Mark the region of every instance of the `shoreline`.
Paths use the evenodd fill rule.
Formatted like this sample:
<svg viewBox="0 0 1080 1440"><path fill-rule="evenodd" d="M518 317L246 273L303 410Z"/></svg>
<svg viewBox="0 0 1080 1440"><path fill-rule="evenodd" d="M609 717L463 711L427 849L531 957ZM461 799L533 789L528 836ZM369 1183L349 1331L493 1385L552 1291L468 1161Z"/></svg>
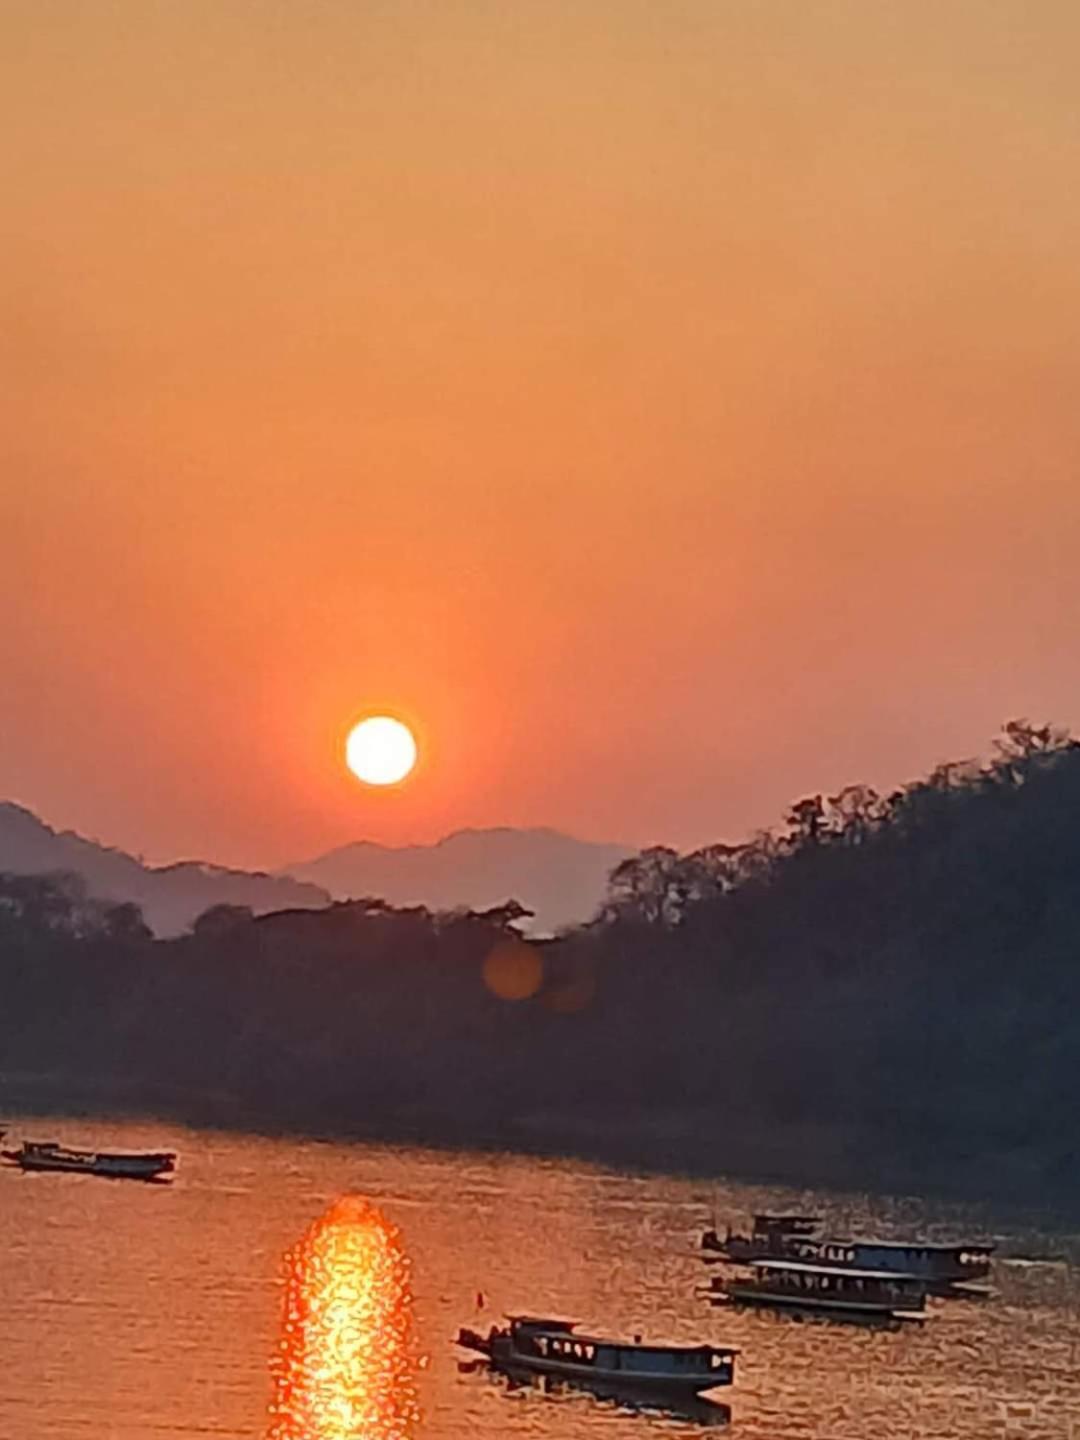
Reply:
<svg viewBox="0 0 1080 1440"><path fill-rule="evenodd" d="M271 1111L235 1096L159 1087L138 1090L100 1078L73 1085L70 1077L22 1075L0 1075L0 1120L8 1112L44 1118L93 1118L172 1123L210 1131L330 1142L414 1146L449 1152L507 1153L571 1160L621 1171L802 1189L828 1189L868 1195L917 1198L1004 1211L1057 1228L1080 1222L1080 1196L1067 1186L1051 1189L1033 1156L969 1157L949 1166L930 1164L920 1155L883 1157L854 1128L759 1120L729 1127L718 1140L712 1113L640 1111L630 1120L593 1111L569 1117L545 1111L506 1116L498 1124L470 1124L469 1118L412 1107L388 1107L365 1122L341 1115L317 1119L312 1113Z"/></svg>

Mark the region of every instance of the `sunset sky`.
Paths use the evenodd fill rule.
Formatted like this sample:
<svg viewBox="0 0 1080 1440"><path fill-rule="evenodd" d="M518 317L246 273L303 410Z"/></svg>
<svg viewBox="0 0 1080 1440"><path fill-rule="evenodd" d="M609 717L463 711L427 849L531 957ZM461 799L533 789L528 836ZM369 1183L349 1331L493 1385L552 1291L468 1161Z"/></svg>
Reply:
<svg viewBox="0 0 1080 1440"><path fill-rule="evenodd" d="M982 749L1010 715L1080 723L1080 6L1072 0L20 0L1 0L0 445L0 797L159 861L194 854L235 864L277 865L355 838L427 841L461 825L550 824L587 837L684 845L745 835L800 795L861 779L885 785ZM399 790L367 791L345 771L340 750L350 720L383 706L418 723L424 761Z"/></svg>

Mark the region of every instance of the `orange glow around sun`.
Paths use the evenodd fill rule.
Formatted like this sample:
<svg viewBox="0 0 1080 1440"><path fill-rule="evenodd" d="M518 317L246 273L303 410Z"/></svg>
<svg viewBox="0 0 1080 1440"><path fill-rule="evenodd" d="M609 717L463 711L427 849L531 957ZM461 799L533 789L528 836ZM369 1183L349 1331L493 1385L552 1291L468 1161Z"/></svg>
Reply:
<svg viewBox="0 0 1080 1440"><path fill-rule="evenodd" d="M387 715L375 715L364 719L352 728L346 742L346 761L349 768L360 780L369 785L386 786L397 784L408 776L414 768L417 760L418 748L412 732L402 721Z"/></svg>
<svg viewBox="0 0 1080 1440"><path fill-rule="evenodd" d="M286 1257L287 1274L282 1336L273 1367L274 1394L267 1440L408 1440L419 1417L415 1386L409 1266L398 1229L367 1201L347 1196L314 1222L297 1246Z"/></svg>

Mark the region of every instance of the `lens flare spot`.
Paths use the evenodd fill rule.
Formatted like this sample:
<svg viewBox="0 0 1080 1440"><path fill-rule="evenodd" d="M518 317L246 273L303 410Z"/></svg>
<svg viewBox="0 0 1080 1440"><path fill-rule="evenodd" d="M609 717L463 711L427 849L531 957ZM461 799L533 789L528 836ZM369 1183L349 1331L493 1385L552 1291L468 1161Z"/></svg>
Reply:
<svg viewBox="0 0 1080 1440"><path fill-rule="evenodd" d="M547 1008L558 1014L574 1014L586 1010L595 998L597 986L595 976L588 971L561 978L558 983L545 988L542 999Z"/></svg>
<svg viewBox="0 0 1080 1440"><path fill-rule="evenodd" d="M285 1259L286 1287L280 1346L271 1366L274 1394L266 1440L408 1440L418 1423L409 1267L398 1229L368 1202L348 1196L319 1218Z"/></svg>
<svg viewBox="0 0 1080 1440"><path fill-rule="evenodd" d="M509 941L496 945L485 959L483 970L484 981L489 990L500 999L514 1001L528 999L538 991L543 979L543 965L539 954L534 948L521 941Z"/></svg>

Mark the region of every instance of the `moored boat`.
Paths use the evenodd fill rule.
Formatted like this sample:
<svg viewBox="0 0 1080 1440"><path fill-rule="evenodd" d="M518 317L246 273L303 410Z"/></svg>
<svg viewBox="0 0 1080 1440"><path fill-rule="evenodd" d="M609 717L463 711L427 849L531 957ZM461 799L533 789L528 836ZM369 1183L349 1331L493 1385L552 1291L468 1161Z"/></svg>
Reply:
<svg viewBox="0 0 1080 1440"><path fill-rule="evenodd" d="M144 1180L158 1179L175 1171L176 1157L175 1152L115 1152L84 1150L67 1147L55 1141L37 1142L27 1141L17 1150L2 1150L0 1155L26 1171L57 1171L98 1175L110 1178L126 1178Z"/></svg>
<svg viewBox="0 0 1080 1440"><path fill-rule="evenodd" d="M760 1258L798 1258L793 1252L797 1244L803 1242L812 1244L819 1238L821 1223L819 1217L791 1214L757 1214L752 1217L751 1235L743 1235L733 1231L729 1225L723 1238L714 1227L703 1234L701 1244L707 1258L725 1259L737 1263L748 1263Z"/></svg>
<svg viewBox="0 0 1080 1440"><path fill-rule="evenodd" d="M695 1395L733 1382L736 1350L730 1347L660 1345L618 1341L580 1334L574 1322L527 1316L512 1316L505 1327L492 1326L486 1336L464 1327L458 1333L457 1344L485 1355L497 1366L627 1389L674 1394Z"/></svg>
<svg viewBox="0 0 1080 1440"><path fill-rule="evenodd" d="M818 1217L758 1214L754 1216L750 1235L735 1234L729 1227L723 1239L713 1229L704 1234L701 1246L708 1256L744 1264L757 1260L778 1259L912 1276L922 1279L931 1290L947 1294L955 1289L979 1281L990 1273L993 1244L969 1241L946 1244L933 1244L920 1241L891 1241L872 1239L837 1239L824 1236Z"/></svg>
<svg viewBox="0 0 1080 1440"><path fill-rule="evenodd" d="M821 1265L782 1259L749 1261L749 1274L728 1279L713 1279L713 1299L740 1304L766 1306L802 1312L818 1312L837 1319L892 1321L925 1319L926 1284L921 1278L883 1271Z"/></svg>

